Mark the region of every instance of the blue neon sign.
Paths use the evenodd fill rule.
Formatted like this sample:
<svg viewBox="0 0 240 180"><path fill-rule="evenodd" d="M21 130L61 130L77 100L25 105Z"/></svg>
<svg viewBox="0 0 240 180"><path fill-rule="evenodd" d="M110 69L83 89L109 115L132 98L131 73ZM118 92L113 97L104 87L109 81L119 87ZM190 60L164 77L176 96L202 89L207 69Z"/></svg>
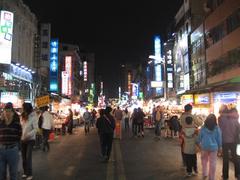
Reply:
<svg viewBox="0 0 240 180"><path fill-rule="evenodd" d="M161 64L162 62L161 57L162 59L161 46L161 41L160 36L156 36L154 37L154 41L155 57L154 63L155 65L155 81L159 81L158 82L162 81L162 64ZM159 95L163 95L163 88L156 88L156 94Z"/></svg>
<svg viewBox="0 0 240 180"><path fill-rule="evenodd" d="M58 39L51 39L50 44L50 91L53 92L57 92L58 90L58 43L59 45Z"/></svg>

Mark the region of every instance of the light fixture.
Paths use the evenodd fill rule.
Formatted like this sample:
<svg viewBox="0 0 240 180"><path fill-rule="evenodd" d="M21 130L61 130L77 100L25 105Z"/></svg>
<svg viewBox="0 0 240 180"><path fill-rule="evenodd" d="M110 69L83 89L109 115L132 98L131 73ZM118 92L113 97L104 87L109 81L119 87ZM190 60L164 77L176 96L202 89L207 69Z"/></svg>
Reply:
<svg viewBox="0 0 240 180"><path fill-rule="evenodd" d="M16 63L16 66L20 66L20 63Z"/></svg>
<svg viewBox="0 0 240 180"><path fill-rule="evenodd" d="M36 72L34 71L30 71L34 74Z"/></svg>
<svg viewBox="0 0 240 180"><path fill-rule="evenodd" d="M21 68L25 68L24 64L23 66L22 64Z"/></svg>

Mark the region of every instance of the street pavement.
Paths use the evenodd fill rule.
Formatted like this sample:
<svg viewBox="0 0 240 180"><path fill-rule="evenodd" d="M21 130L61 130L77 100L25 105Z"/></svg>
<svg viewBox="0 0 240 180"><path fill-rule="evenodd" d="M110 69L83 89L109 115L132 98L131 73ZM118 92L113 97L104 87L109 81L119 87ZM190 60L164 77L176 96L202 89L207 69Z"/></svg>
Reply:
<svg viewBox="0 0 240 180"><path fill-rule="evenodd" d="M200 158L198 154L198 163L199 175L186 178L185 175L185 170L182 166L181 160L180 149L178 139L164 139L158 140L154 139L154 134L153 129L146 129L144 138L135 138L131 137L131 134L123 131L123 138L120 140L114 140L111 159L109 163L102 163L100 160L100 149L99 140L96 129L92 128L89 134L85 136L83 127L79 127L74 130L74 135L57 136L50 144L51 148L49 152L43 152L40 150L34 150L33 155L33 175L35 180L179 180L183 179L196 180L202 179L201 171ZM221 174L222 162L219 157L217 164L217 180L221 180ZM234 180L233 169L232 163L230 165L230 176L229 180Z"/></svg>

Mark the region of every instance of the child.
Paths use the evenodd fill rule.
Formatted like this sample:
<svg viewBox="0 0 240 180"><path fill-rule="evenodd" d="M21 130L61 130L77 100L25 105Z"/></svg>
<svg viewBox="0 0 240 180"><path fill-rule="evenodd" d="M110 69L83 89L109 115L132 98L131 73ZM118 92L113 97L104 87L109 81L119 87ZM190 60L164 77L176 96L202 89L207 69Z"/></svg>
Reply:
<svg viewBox="0 0 240 180"><path fill-rule="evenodd" d="M201 157L203 173L203 179L206 179L209 174L209 180L214 180L215 178L217 155L218 152L221 152L222 142L222 136L221 131L218 125L217 124L217 120L215 115L214 114L210 114L206 119L203 126L200 131L198 139L198 145L200 146L201 150ZM207 172L208 162L209 164L209 172Z"/></svg>
<svg viewBox="0 0 240 180"><path fill-rule="evenodd" d="M196 149L196 145L197 135L196 128L192 126L193 120L194 119L190 116L187 116L185 119L186 126L182 129L184 145L183 143L183 149L184 157L186 165L187 176L191 176L198 173L197 168L197 162Z"/></svg>

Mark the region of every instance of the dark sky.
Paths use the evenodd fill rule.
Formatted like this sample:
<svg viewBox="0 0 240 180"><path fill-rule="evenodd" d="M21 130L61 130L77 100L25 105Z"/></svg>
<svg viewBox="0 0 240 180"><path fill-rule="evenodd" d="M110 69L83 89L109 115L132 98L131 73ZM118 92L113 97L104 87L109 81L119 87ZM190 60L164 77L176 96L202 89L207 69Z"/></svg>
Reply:
<svg viewBox="0 0 240 180"><path fill-rule="evenodd" d="M145 58L150 54L153 53L153 36L157 34L165 37L167 26L174 17L183 0L148 0L144 1L136 0L120 0L105 1L93 0L69 0L65 1L55 0L23 0L24 3L28 5L33 13L35 13L38 18L41 22L48 22L52 24L52 36L60 39L60 42L78 44L82 44L90 51L95 53L97 74L102 75L106 88L112 90L110 96L117 96L117 89L119 78L117 75L121 63L128 62L135 62Z"/></svg>

